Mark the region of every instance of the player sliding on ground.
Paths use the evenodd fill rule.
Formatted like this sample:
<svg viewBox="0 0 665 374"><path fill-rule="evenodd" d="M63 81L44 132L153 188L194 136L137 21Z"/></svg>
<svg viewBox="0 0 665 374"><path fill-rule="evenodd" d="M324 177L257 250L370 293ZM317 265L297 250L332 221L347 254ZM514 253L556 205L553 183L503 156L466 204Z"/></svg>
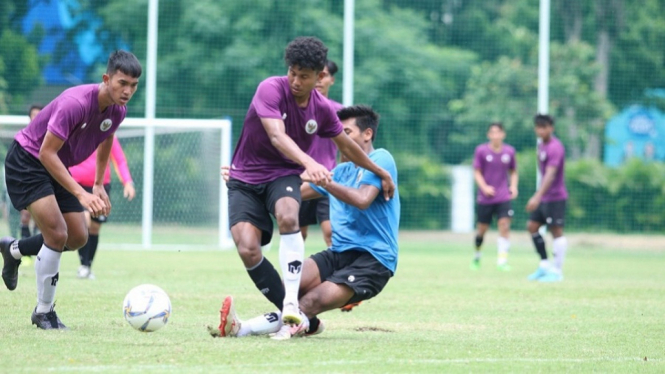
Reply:
<svg viewBox="0 0 665 374"><path fill-rule="evenodd" d="M282 318L287 324L300 325L303 321L298 306L298 292L304 258L304 242L300 232L298 216L301 199L300 186L302 182L300 176L305 170L315 185L324 186L331 181L331 172L307 154L316 136L331 138L340 151L350 160L381 178L382 198L391 199L395 186L390 174L375 164L344 132L341 123L327 98L314 89L322 75L327 56L327 47L318 39L311 37L299 37L287 45L284 58L288 69L287 76L271 77L260 83L249 107L233 157L228 181L229 221L233 238L242 261L256 287L282 312ZM280 234L279 261L284 279L284 285L273 265L262 255L261 246L270 242L273 230L271 214L275 217Z"/></svg>
<svg viewBox="0 0 665 374"><path fill-rule="evenodd" d="M399 194L396 187L394 198L386 200L383 195L382 180L375 173L346 161L333 169L333 180L322 187L309 183L301 185L303 200L326 196L330 197L330 219L332 227L332 246L328 249L318 253L305 260L299 292L302 323L292 326L282 323L280 310L244 321L237 318L232 296L226 297L222 305L219 328L210 331L213 336L236 337L252 335L273 334L272 339L284 340L296 336L315 335L324 331L323 322L316 317L320 313L372 298L381 292L396 270L398 251L398 233L400 214ZM393 181L397 182L397 169L393 157L384 149L373 149L373 141L377 130L379 117L370 107L358 105L339 110L338 114L347 135L379 166L390 173Z"/></svg>

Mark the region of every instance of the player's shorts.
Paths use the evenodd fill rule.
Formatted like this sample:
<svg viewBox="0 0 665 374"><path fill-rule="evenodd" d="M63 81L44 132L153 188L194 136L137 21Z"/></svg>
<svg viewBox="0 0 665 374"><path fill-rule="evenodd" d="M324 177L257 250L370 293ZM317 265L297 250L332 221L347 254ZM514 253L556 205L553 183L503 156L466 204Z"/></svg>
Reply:
<svg viewBox="0 0 665 374"><path fill-rule="evenodd" d="M483 224L490 224L492 221L492 217L495 216L497 220L503 218L512 218L514 214L514 210L512 208L512 203L509 199L509 201L499 203L491 204L477 204L477 208L476 212L477 216L477 222Z"/></svg>
<svg viewBox="0 0 665 374"><path fill-rule="evenodd" d="M15 141L13 141L9 148L5 161L5 174L7 189L9 195L13 206L19 211L25 209L34 202L49 195L54 195L60 210L62 213L81 212L85 210L76 197L59 184L50 174L45 168L39 160L30 154Z"/></svg>
<svg viewBox="0 0 665 374"><path fill-rule="evenodd" d="M349 250L342 252L336 252L329 249L315 254L310 257L317 264L320 274L321 282L328 281L337 284L343 284L349 287L354 291L354 296L345 304L359 302L374 297L380 293L392 276L392 272L382 264L368 252L355 250Z"/></svg>
<svg viewBox="0 0 665 374"><path fill-rule="evenodd" d="M530 214L529 220L552 226L564 227L565 222L566 200L559 200L561 201L541 202L536 210Z"/></svg>
<svg viewBox="0 0 665 374"><path fill-rule="evenodd" d="M261 246L270 243L273 231L273 222L270 215L274 215L274 210L276 202L283 197L293 197L300 205L301 199L300 188L302 181L299 175L292 175L279 178L270 182L256 185L245 183L236 179L231 179L227 182L229 206L229 223L231 227L240 222L248 222L262 231Z"/></svg>
<svg viewBox="0 0 665 374"><path fill-rule="evenodd" d="M329 216L330 210L328 196L315 199L302 201L299 213L299 225L302 227L319 223L330 220Z"/></svg>
<svg viewBox="0 0 665 374"><path fill-rule="evenodd" d="M100 215L96 217L91 216L91 220L100 223L104 223L108 221L108 216L104 215ZM110 196L111 185L109 184L103 184L104 188L108 196L109 195ZM81 185L87 192L92 193L93 187L89 187L87 186Z"/></svg>

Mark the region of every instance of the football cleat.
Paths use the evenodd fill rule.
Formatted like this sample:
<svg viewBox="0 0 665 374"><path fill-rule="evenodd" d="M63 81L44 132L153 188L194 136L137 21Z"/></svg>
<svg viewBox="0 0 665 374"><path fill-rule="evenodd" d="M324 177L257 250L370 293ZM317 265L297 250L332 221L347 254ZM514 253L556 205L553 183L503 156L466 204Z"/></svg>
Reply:
<svg viewBox="0 0 665 374"><path fill-rule="evenodd" d="M471 263L470 265L470 269L475 271L480 269L480 259L478 258L474 258Z"/></svg>
<svg viewBox="0 0 665 374"><path fill-rule="evenodd" d="M563 276L561 273L553 271L548 271L546 274L539 278L538 277L538 282L550 283L553 282L559 282L563 280Z"/></svg>
<svg viewBox="0 0 665 374"><path fill-rule="evenodd" d="M542 267L539 267L534 273L530 274L527 278L528 280L533 281L537 280L544 276L548 273L547 269Z"/></svg>
<svg viewBox="0 0 665 374"><path fill-rule="evenodd" d="M36 313L36 307L32 314L31 318L32 324L36 325L38 328L46 330L57 329L67 330L68 329L60 320L54 310L55 305L53 305L50 311L46 313Z"/></svg>
<svg viewBox="0 0 665 374"><path fill-rule="evenodd" d="M319 320L319 324L316 330L312 331L308 328L306 332L305 330L304 336L307 337L321 334L322 333L325 331L325 326L323 320Z"/></svg>
<svg viewBox="0 0 665 374"><path fill-rule="evenodd" d="M358 301L360 302L346 304L339 309L343 312L351 312L353 308L359 306L362 302L363 301Z"/></svg>
<svg viewBox="0 0 665 374"><path fill-rule="evenodd" d="M299 309L297 304L289 303L284 304L282 312L282 321L284 325L288 325L295 326L300 325L303 321L303 316Z"/></svg>
<svg viewBox="0 0 665 374"><path fill-rule="evenodd" d="M296 325L289 325L285 324L281 327L279 331L273 334L270 334L270 338L274 340L287 340L293 337L302 337L307 336L307 331L309 327L309 319L301 312L299 312L300 318L302 322Z"/></svg>
<svg viewBox="0 0 665 374"><path fill-rule="evenodd" d="M236 337L239 331L241 326L241 322L238 318L235 311L233 300L232 296L227 296L224 301L220 310L220 324L218 328L221 337Z"/></svg>
<svg viewBox="0 0 665 374"><path fill-rule="evenodd" d="M21 264L21 260L18 260L13 257L10 252L10 248L12 244L15 240L13 237L5 237L0 240L0 251L2 254L4 264L2 270L2 277L5 284L7 288L11 291L15 290L17 286L18 278L18 268Z"/></svg>

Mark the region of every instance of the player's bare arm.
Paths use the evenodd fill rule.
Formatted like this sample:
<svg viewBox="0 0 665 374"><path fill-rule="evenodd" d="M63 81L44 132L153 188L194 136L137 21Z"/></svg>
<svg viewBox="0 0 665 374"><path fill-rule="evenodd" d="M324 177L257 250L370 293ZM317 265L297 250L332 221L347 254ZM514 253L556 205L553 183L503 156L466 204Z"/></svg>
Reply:
<svg viewBox="0 0 665 374"><path fill-rule="evenodd" d="M512 169L514 170L510 170L510 183L509 188L511 195L511 199L513 199L517 198L518 194L518 182L519 178L518 173L516 169Z"/></svg>
<svg viewBox="0 0 665 374"><path fill-rule="evenodd" d="M380 192L378 188L372 185L367 184L363 184L358 188L347 187L331 181L325 188L328 192L338 199L359 209L364 210L368 208L376 198Z"/></svg>
<svg viewBox="0 0 665 374"><path fill-rule="evenodd" d="M301 186L301 198L304 202L304 200L309 200L318 198L322 197L322 195L312 188L309 184L310 183L303 183Z"/></svg>
<svg viewBox="0 0 665 374"><path fill-rule="evenodd" d="M312 180L315 184L323 186L331 180L331 173L322 165L318 163L299 148L297 144L285 133L285 125L283 121L279 119L265 118L261 118L261 122L268 135L272 145L288 158L304 167Z"/></svg>
<svg viewBox="0 0 665 374"><path fill-rule="evenodd" d="M393 197L396 188L391 176L387 171L375 164L361 148L344 132L332 138L340 151L350 161L362 168L369 170L382 179L382 187L385 199L388 200Z"/></svg>
<svg viewBox="0 0 665 374"><path fill-rule="evenodd" d="M529 212L536 210L541 201L543 195L548 191L552 184L554 180L557 171L557 167L547 167L545 174L541 182L541 186L536 192L529 200L525 209Z"/></svg>
<svg viewBox="0 0 665 374"><path fill-rule="evenodd" d="M479 188L485 196L491 197L495 195L495 191L494 187L487 184L482 174L481 170L475 168L474 173L474 177L475 181Z"/></svg>
<svg viewBox="0 0 665 374"><path fill-rule="evenodd" d="M99 145L97 149L96 164L95 181L93 187L93 193L104 201L106 208L102 214L107 215L110 213L111 207L111 203L103 185L105 172L106 168L107 168L113 143L114 135L111 135Z"/></svg>
<svg viewBox="0 0 665 374"><path fill-rule="evenodd" d="M58 152L64 144L64 141L51 132L47 131L39 153L39 160L54 179L68 191L78 198L84 208L88 209L95 217L103 212L105 208L103 200L98 197L88 193L73 179L58 156Z"/></svg>

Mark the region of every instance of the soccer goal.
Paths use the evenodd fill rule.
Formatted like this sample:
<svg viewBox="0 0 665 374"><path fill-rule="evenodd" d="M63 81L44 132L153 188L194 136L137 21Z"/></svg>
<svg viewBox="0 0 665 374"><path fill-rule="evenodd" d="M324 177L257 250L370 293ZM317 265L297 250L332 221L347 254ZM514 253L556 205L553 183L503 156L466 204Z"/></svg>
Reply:
<svg viewBox="0 0 665 374"><path fill-rule="evenodd" d="M228 226L228 197L225 184L220 175L220 166L230 164L231 152L231 121L227 119L160 119L126 118L116 134L124 150L136 189L136 198L128 202L123 196L123 187L112 168L111 194L112 212L102 229L100 246L121 249L160 249L164 250L227 249L233 246ZM0 116L0 152L3 157L16 132L28 124L28 116ZM3 223L0 232L8 232L8 223ZM9 205L4 211L14 208Z"/></svg>

